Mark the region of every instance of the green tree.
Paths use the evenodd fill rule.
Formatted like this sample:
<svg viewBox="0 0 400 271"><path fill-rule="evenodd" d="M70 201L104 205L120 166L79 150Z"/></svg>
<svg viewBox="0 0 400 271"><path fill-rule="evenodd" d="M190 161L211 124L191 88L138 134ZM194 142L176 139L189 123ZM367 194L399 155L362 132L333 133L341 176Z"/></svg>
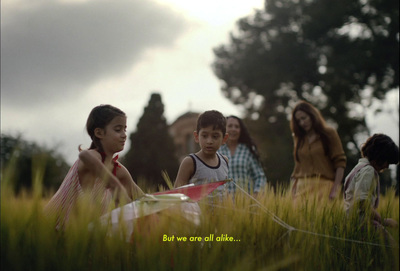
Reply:
<svg viewBox="0 0 400 271"><path fill-rule="evenodd" d="M229 44L220 46L214 49L215 59L213 66L215 74L223 83L222 92L235 103L246 105L248 116L254 116L255 112L266 121L258 123L264 128L262 133L272 143L262 151L267 153L280 142L281 146L287 145L288 130L277 123L284 121L288 127L288 117L294 104L300 99L307 100L317 106L332 125L336 126L341 137L348 159L348 169L352 168L359 156L359 138L368 136L369 132L365 119L366 110L374 99L383 99L388 91L398 87L399 77L399 2L394 0L340 0L336 1L324 0L267 0L264 10L257 10L254 14L237 21L238 31L231 35ZM273 154L275 160L284 163L288 155L279 152ZM255 103L261 96L263 103ZM281 179L287 180L286 172Z"/></svg>
<svg viewBox="0 0 400 271"><path fill-rule="evenodd" d="M290 128L286 121L286 117L282 115L278 115L276 119L267 119L264 115L260 115L256 120L249 118L244 120L252 136L257 143L266 176L269 184L276 188L279 185L287 185L294 166L294 162L292 156L292 152L293 146ZM286 184L283 180L287 180Z"/></svg>
<svg viewBox="0 0 400 271"><path fill-rule="evenodd" d="M161 95L157 93L153 93L147 106L137 125L136 131L130 135L131 147L124 158L124 163L135 180L139 182L141 186L144 186L149 189L154 190L160 185L166 186L166 184L162 177L162 171L166 171L172 180L174 180L179 166L178 161L175 155L175 146L172 138L169 133L166 120L163 115L164 111L164 106L162 102Z"/></svg>
<svg viewBox="0 0 400 271"><path fill-rule="evenodd" d="M2 134L1 137L1 162L2 182L7 182L13 188L15 193L19 193L23 190L31 190L33 186L33 181L36 173L40 173L41 177L40 181L44 190L54 190L58 189L69 169L69 166L61 155L57 154L55 150L50 150L35 143L24 140L19 136L15 137L10 135ZM9 172L10 173L6 176L5 172Z"/></svg>

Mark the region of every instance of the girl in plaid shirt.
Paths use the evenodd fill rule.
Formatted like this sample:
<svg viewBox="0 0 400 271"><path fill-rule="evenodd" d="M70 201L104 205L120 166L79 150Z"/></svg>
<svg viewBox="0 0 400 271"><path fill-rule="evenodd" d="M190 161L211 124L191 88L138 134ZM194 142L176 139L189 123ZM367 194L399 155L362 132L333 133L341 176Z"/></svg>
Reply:
<svg viewBox="0 0 400 271"><path fill-rule="evenodd" d="M219 150L220 153L228 157L229 165L229 173L228 177L233 179L238 185L248 192L256 194L260 192L266 184L267 180L261 163L257 147L250 135L246 127L241 119L235 116L227 116L227 132L229 136L226 144L222 146ZM228 183L228 191L234 194L236 189L235 183Z"/></svg>

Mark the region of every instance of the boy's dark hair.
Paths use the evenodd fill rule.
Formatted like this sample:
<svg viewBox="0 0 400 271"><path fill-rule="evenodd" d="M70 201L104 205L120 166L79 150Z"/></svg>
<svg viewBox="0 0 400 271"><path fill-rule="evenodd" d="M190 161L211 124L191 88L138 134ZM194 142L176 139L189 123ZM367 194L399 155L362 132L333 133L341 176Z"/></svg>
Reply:
<svg viewBox="0 0 400 271"><path fill-rule="evenodd" d="M208 110L210 111L206 111L199 116L197 122L197 132L198 134L201 128L205 128L209 126L213 126L213 130L221 130L224 136L226 132L226 119L219 111L213 110Z"/></svg>
<svg viewBox="0 0 400 271"><path fill-rule="evenodd" d="M390 137L386 135L382 134L374 134L373 136L369 137L363 145L361 150L362 156L368 158L369 161L375 161L379 165L383 165L386 161L389 164L397 164L399 161L399 149Z"/></svg>

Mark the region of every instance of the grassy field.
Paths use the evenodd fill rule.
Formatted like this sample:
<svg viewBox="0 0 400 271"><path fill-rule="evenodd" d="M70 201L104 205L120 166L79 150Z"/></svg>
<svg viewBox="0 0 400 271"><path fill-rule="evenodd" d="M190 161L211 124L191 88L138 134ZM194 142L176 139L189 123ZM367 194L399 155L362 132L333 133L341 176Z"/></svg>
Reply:
<svg viewBox="0 0 400 271"><path fill-rule="evenodd" d="M294 204L286 191L269 191L255 200L240 192L234 202L230 198L215 206L208 205L206 201L200 203L202 212L198 226L184 219L175 210L166 210L138 221L133 236L125 236L122 224L120 234L109 235L109 227L100 226L93 210L94 206L83 203L65 231L55 231L53 224L42 212L44 204L49 200L41 197L40 185L36 185L34 191L16 196L11 193L6 181L2 177L1 198L1 270L165 270L399 270L399 229L388 229L395 241L394 247L372 231L365 234L347 221L343 211L343 203L341 198L332 202L318 201L312 198ZM399 222L399 198L394 196L394 192L390 191L381 198L379 211L383 217L392 217ZM94 222L94 226L90 231L88 227L89 222ZM37 178L41 176L39 171Z"/></svg>

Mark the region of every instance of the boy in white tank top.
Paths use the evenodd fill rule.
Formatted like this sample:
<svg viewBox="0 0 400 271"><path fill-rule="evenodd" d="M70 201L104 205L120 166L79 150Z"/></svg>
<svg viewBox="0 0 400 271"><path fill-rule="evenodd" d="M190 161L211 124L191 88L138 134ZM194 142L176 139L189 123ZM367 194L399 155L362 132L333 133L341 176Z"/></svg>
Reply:
<svg viewBox="0 0 400 271"><path fill-rule="evenodd" d="M224 180L228 178L228 158L223 155L217 154L218 149L227 141L228 135L226 132L226 119L220 112L213 110L207 111L200 115L197 121L197 128L194 132L194 139L200 146L200 151L184 158L180 166L175 183L174 187L179 187L191 183L198 184L207 183ZM216 190L217 194L221 196L225 190L225 186L221 186Z"/></svg>

